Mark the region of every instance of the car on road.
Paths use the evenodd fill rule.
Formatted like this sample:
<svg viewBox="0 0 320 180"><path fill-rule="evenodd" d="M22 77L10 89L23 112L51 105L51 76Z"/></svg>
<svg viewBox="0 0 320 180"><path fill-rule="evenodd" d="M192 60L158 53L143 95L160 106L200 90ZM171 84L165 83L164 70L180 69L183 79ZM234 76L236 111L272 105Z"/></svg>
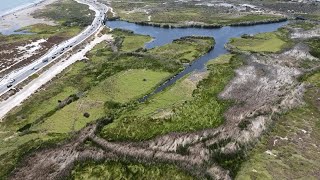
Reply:
<svg viewBox="0 0 320 180"><path fill-rule="evenodd" d="M48 62L48 58L46 58L42 60L43 63Z"/></svg>
<svg viewBox="0 0 320 180"><path fill-rule="evenodd" d="M11 79L10 78L9 83L11 83L15 82L15 79Z"/></svg>
<svg viewBox="0 0 320 180"><path fill-rule="evenodd" d="M8 88L12 87L12 84L8 84L7 87Z"/></svg>

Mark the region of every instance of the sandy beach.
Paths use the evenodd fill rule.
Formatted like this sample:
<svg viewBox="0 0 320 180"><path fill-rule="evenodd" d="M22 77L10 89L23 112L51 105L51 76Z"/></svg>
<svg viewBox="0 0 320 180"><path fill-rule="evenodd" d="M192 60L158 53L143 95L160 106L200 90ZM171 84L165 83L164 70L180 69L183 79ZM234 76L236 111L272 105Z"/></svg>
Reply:
<svg viewBox="0 0 320 180"><path fill-rule="evenodd" d="M54 22L47 19L41 19L33 18L31 14L40 9L42 9L47 5L51 4L59 0L45 0L43 1L24 8L17 10L16 11L6 15L0 17L0 33L5 34L10 34L14 31L22 27L40 23L52 25L56 24Z"/></svg>

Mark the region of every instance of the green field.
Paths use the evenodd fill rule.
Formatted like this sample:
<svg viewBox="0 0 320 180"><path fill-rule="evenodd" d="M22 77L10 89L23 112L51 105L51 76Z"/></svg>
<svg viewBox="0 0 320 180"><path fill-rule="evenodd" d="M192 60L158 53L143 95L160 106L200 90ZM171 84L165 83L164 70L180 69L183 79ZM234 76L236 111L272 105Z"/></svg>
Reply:
<svg viewBox="0 0 320 180"><path fill-rule="evenodd" d="M252 36L249 35L243 36L240 38L232 38L229 42L228 46L233 50L247 51L254 52L260 52L275 53L280 51L284 48L288 46L288 41L286 37L286 33L282 31L278 31L274 32L268 33L263 33Z"/></svg>
<svg viewBox="0 0 320 180"><path fill-rule="evenodd" d="M149 36L148 36L133 34L133 32L117 29L115 29L112 33L122 39L121 50L121 51L125 51L127 52L131 51L135 51L139 49L144 47L144 44L151 41L153 39Z"/></svg>
<svg viewBox="0 0 320 180"><path fill-rule="evenodd" d="M48 131L50 133L67 133L71 131L77 131L83 128L87 123L105 116L107 109L105 106L105 102L109 101L117 103L127 103L142 96L148 92L160 82L167 78L171 74L166 72L159 72L141 69L135 69L122 72L106 79L90 90L84 97L60 110L55 113L51 116L43 123L35 127L34 130ZM84 117L84 113L89 113L91 117Z"/></svg>
<svg viewBox="0 0 320 180"><path fill-rule="evenodd" d="M169 114L173 113L172 110L174 106L178 106L187 101L193 99L192 94L195 89L197 84L190 79L190 77L187 77L179 81L171 88L156 95L146 103L141 105L137 111L136 110L135 115L139 116L150 115L153 117L166 117L166 114Z"/></svg>
<svg viewBox="0 0 320 180"><path fill-rule="evenodd" d="M242 64L242 61L240 57L233 57L228 64L218 64L215 66L209 66L209 76L200 82L197 89L191 88L185 85L183 80L179 81L173 86L167 89L163 92L153 97L144 104L142 104L132 110L123 113L116 118L113 123L107 126L102 130L101 134L104 138L112 140L142 140L149 139L158 135L165 134L171 132L188 132L206 128L218 127L224 121L223 113L232 103L218 99L218 95L224 88L227 83L231 80L234 75L234 69Z"/></svg>
<svg viewBox="0 0 320 180"><path fill-rule="evenodd" d="M182 62L183 63L188 63L206 53L214 46L214 40L213 38L205 37L200 37L194 36L196 37L190 36L192 37L187 37L176 40L173 43L169 44L159 47L154 48L149 51L150 54L156 54L166 58Z"/></svg>
<svg viewBox="0 0 320 180"><path fill-rule="evenodd" d="M232 54L224 54L216 58L209 61L208 60L207 66L213 65L226 64L230 63L231 58L235 55Z"/></svg>

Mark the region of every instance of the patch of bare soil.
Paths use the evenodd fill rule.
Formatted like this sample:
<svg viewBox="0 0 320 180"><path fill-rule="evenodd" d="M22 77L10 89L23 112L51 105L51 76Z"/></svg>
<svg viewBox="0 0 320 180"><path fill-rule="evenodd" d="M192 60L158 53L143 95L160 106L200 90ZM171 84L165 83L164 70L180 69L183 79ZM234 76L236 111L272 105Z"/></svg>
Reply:
<svg viewBox="0 0 320 180"><path fill-rule="evenodd" d="M318 27L307 31L305 31L302 29L297 29L293 30L296 32L292 33L291 38L296 39L307 39L316 37L320 37L320 27L319 29Z"/></svg>
<svg viewBox="0 0 320 180"><path fill-rule="evenodd" d="M36 179L39 177L47 177L47 179L57 179L69 173L75 162L88 159L96 160L101 159L113 160L113 159L152 163L162 162L174 164L199 178L210 177L214 179L231 179L230 172L217 164L215 158L236 154L242 151L249 145L254 143L261 134L275 118L276 114L284 112L292 108L303 104L303 96L305 89L305 84L299 82L297 78L302 75L306 68L301 68L299 63L311 59L315 61L319 61L308 53L306 46L302 44L298 44L289 50L280 54L262 55L257 54L245 55L246 65L236 70L236 76L220 95L221 98L236 101L235 105L228 110L225 114L225 123L220 127L213 129L207 129L191 133L172 133L165 135L143 142L110 142L97 136L95 132L97 125L91 125L83 129L75 139L70 142L55 148L42 150L35 152L30 156L26 157L20 165L11 175L10 179ZM95 143L97 146L93 148L85 148L81 145L87 139Z"/></svg>

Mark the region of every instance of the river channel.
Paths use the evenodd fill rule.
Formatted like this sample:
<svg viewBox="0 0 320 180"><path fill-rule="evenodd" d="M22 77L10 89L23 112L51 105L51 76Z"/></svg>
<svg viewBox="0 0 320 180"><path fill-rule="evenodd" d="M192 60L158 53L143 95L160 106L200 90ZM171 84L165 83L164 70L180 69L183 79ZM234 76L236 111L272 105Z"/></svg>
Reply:
<svg viewBox="0 0 320 180"><path fill-rule="evenodd" d="M249 26L227 26L220 28L209 29L199 28L165 28L149 26L145 26L118 20L116 21L107 21L106 26L113 29L118 28L123 29L130 30L137 34L147 35L152 36L154 40L145 44L145 48L150 49L155 47L164 45L170 43L174 40L182 37L195 35L196 36L203 36L214 37L215 41L215 45L213 49L206 54L199 58L194 61L182 71L175 76L158 87L150 94L141 99L140 98L140 102L144 102L151 96L161 91L167 87L173 84L178 80L188 74L194 71L200 71L205 70L205 65L208 61L228 52L225 48L225 44L229 41L230 38L239 37L244 34L249 34L253 35L255 34L274 31L283 26L289 22L282 22L276 23L255 25Z"/></svg>

